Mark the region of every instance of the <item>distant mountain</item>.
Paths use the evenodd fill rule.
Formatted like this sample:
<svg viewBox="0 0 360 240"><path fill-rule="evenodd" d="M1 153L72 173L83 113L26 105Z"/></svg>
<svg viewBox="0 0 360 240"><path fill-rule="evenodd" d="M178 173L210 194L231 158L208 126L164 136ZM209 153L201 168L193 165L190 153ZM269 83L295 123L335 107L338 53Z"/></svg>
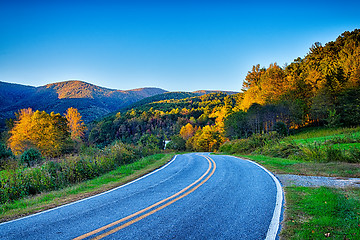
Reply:
<svg viewBox="0 0 360 240"><path fill-rule="evenodd" d="M105 88L81 81L69 81L54 83L39 87L26 86L22 85L3 82L0 81L0 125L4 125L4 120L10 118L14 118L14 113L21 109L30 107L34 110L44 110L47 112L64 113L68 107L72 107L77 108L83 117L85 122L89 122L97 118L101 117L118 109L134 103L142 99L167 92L165 90L157 88L142 88L125 91Z"/></svg>
<svg viewBox="0 0 360 240"><path fill-rule="evenodd" d="M230 91L214 90L198 90L193 92L191 92L199 95L204 95L212 93L224 93L230 95L236 94L239 92Z"/></svg>

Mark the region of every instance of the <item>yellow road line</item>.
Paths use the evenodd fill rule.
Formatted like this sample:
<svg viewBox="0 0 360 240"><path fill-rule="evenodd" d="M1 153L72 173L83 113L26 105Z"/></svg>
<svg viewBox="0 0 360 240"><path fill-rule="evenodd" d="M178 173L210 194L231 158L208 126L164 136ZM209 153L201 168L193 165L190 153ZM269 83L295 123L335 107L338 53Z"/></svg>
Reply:
<svg viewBox="0 0 360 240"><path fill-rule="evenodd" d="M198 185L186 193L179 197L143 215L124 224L110 231L96 237L93 239L100 239L122 229L160 210L168 206L189 194L194 191L208 180L213 174L215 171L216 167L215 163L210 157L202 156L208 160L209 166L207 170L201 177L191 184L185 188L169 197L158 202L148 207L128 216L109 224L102 227L73 239L76 240L80 240L91 236L107 229L132 218L153 208L169 200L178 196L186 191L203 179L209 172L212 167L212 162L214 166L212 171L209 176L205 179Z"/></svg>
<svg viewBox="0 0 360 240"><path fill-rule="evenodd" d="M150 215L166 207L183 198L188 195L194 191L202 185L214 174L216 167L215 161L214 163L213 161L214 167L211 173L209 174L207 178L203 180L200 184L196 186L184 194L161 206L139 217L120 226L105 233L93 238L93 240L98 240L103 238L120 230L126 227L131 225L136 222L141 220Z"/></svg>

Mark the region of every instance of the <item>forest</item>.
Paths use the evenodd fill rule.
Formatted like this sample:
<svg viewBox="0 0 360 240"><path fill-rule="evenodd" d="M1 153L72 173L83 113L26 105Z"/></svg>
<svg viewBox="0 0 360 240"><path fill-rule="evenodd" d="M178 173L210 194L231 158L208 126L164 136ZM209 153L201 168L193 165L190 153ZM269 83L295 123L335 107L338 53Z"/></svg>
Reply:
<svg viewBox="0 0 360 240"><path fill-rule="evenodd" d="M160 142L165 139L182 139L186 141L185 148L183 143L179 143L175 148L199 151L216 151L224 141L241 138L246 138L254 134L260 134L272 132L276 128L282 128L286 132L311 126L345 127L358 126L360 122L360 46L360 31L357 29L351 32L344 32L335 41L325 44L315 43L304 58L298 58L288 65L281 67L275 63L271 64L267 67L256 65L249 71L243 83L243 88L241 93L230 95L222 93L214 93L198 97L191 97L179 99L162 100L144 104L128 110L119 112L91 125L88 139L90 144L107 144L116 139L129 143L135 144L143 137L155 136ZM207 142L202 144L198 141Z"/></svg>
<svg viewBox="0 0 360 240"><path fill-rule="evenodd" d="M0 190L3 197L0 202L4 202L48 189L55 189L68 184L95 177L120 165L160 151L195 151L207 152L230 151L235 144L248 153L259 147L265 146L266 141L277 140L302 129L312 127L356 127L360 125L360 29L344 32L334 41L325 44L315 43L304 57L295 59L292 63L283 66L273 63L266 67L256 64L247 74L240 93L233 94L218 92L199 96L188 93L167 93L143 100L130 107L122 109L100 120L91 122L85 126L77 110L70 108L65 116L28 109L19 110L15 120L8 120L8 130L2 134L2 142L0 146L0 168L4 170ZM42 185L34 179L35 173L23 169L27 167L36 167L40 179L45 178L47 183ZM351 162L360 161L357 151L353 158L345 157ZM17 192L4 187L10 183L18 187ZM31 181L26 187L20 187L20 181ZM13 178L8 171L16 172ZM165 140L170 141L165 147Z"/></svg>

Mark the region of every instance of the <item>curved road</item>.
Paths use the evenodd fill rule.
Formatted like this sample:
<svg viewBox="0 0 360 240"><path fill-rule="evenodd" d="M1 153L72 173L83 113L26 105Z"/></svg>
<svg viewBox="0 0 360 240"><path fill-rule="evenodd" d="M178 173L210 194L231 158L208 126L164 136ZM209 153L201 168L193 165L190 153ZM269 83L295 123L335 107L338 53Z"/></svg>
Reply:
<svg viewBox="0 0 360 240"><path fill-rule="evenodd" d="M105 193L35 215L0 224L0 239L266 239L274 239L277 233L282 201L282 192L273 177L265 170L252 162L229 156L200 154L192 153L178 156L162 168L135 181Z"/></svg>

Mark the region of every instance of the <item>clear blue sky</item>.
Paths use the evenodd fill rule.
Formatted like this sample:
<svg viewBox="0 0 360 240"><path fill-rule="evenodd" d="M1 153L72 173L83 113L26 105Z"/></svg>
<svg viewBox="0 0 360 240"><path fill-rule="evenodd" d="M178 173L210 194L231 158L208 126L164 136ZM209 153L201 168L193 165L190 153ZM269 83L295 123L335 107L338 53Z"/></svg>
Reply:
<svg viewBox="0 0 360 240"><path fill-rule="evenodd" d="M247 3L240 1L137 1L76 1L35 1L0 0L0 81L36 86L72 79L81 80L105 87L123 90L142 87L158 87L171 91L192 91L202 89L240 91L244 77L254 64L260 64L266 67L271 63L276 62L281 66L307 54L312 44L316 42L326 43L333 40L344 31L351 31L360 27L360 1L246 1Z"/></svg>

